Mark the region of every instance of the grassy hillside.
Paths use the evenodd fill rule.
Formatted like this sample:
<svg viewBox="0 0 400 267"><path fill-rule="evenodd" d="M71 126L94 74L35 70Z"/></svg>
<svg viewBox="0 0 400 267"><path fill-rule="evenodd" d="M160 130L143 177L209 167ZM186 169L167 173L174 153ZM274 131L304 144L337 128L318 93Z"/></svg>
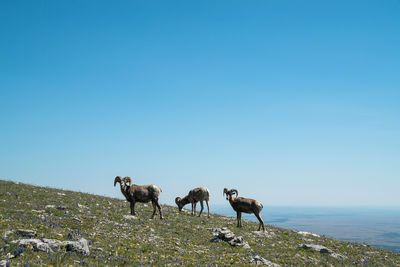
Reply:
<svg viewBox="0 0 400 267"><path fill-rule="evenodd" d="M107 266L124 265L130 266L199 265L203 266L248 265L253 257L257 255L281 266L306 265L331 266L344 265L365 265L400 266L400 254L367 246L362 244L339 241L329 238L316 236L270 226L266 226L267 233L256 232L257 224L244 220L242 229L236 228L236 219L213 214L209 217L193 217L187 213L179 213L176 207L162 205L165 220L161 220L157 217L150 221L152 210L151 204L137 204L137 218L124 218L123 215L129 215L129 203L118 199L89 194L35 186L0 180L0 232L1 238L0 260L3 264L20 265L70 265ZM19 246L18 241L25 238L17 229L33 230L37 233L34 238L43 240L44 238L64 241L77 240L84 237L89 243L90 255L84 256L79 253L69 251L64 247L53 248L52 252L35 251L33 246ZM226 227L246 241L250 247L232 246L226 242L210 242L214 235L212 229ZM302 248L302 244L312 244L325 246L329 251L328 253ZM114 182L110 178L110 186Z"/></svg>

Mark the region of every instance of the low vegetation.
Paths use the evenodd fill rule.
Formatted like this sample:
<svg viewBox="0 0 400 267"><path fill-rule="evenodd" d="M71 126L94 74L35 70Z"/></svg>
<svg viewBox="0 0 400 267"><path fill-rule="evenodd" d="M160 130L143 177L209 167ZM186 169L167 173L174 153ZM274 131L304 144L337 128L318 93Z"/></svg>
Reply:
<svg viewBox="0 0 400 267"><path fill-rule="evenodd" d="M400 253L377 249L364 244L345 242L317 235L274 227L266 225L266 232L256 231L257 223L245 221L242 228L236 228L236 219L214 214L199 217L191 216L190 212L180 213L176 207L162 205L164 219L150 219L152 213L151 204L137 203L136 216L129 215L129 204L124 200L89 194L35 186L0 180L0 264L14 266L33 266L42 265L63 266L67 265L110 266L122 265L131 266L143 266L196 265L205 266L250 265L258 262L271 266L303 266L307 265L330 266L344 265L400 266ZM21 239L35 239L46 244L52 244L51 251L43 251L32 245L22 245ZM88 242L89 254L69 249L66 241L78 241L83 243Z"/></svg>

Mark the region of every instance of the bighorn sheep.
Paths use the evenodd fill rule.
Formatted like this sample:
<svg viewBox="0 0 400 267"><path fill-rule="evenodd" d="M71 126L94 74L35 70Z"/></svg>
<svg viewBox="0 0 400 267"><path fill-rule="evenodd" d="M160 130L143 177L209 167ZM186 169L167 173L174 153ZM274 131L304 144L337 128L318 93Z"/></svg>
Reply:
<svg viewBox="0 0 400 267"><path fill-rule="evenodd" d="M204 201L206 202L208 210L208 218L209 216L209 205L208 203L210 194L208 189L205 187L199 187L189 191L188 196L187 194L184 198L176 197L175 202L177 205L179 209L180 212L184 206L189 203L191 203L192 207L192 215L196 215L196 203L200 201L201 208L200 212L198 216L200 217L204 207L203 202Z"/></svg>
<svg viewBox="0 0 400 267"><path fill-rule="evenodd" d="M153 208L153 213L151 217L152 219L156 213L156 206L160 213L160 219L163 219L161 206L159 205L158 200L159 196L162 191L160 188L154 185L144 185L140 186L132 183L131 177L126 177L122 178L119 176L117 176L114 181L114 187L119 181L122 194L123 194L128 202L130 202L131 215L135 215L135 203L138 202L146 203L151 201Z"/></svg>
<svg viewBox="0 0 400 267"><path fill-rule="evenodd" d="M233 189L229 190L226 188L224 188L223 195L227 194L226 195L226 200L229 200L230 204L232 207L237 213L237 227L242 227L241 218L241 214L242 212L247 213L254 213L260 223L259 226L258 230L259 232L262 226L263 230L264 232L265 230L264 223L261 217L260 218L260 213L263 207L263 206L259 201L252 199L247 198L237 197L238 193L238 189ZM232 196L236 193L236 197Z"/></svg>

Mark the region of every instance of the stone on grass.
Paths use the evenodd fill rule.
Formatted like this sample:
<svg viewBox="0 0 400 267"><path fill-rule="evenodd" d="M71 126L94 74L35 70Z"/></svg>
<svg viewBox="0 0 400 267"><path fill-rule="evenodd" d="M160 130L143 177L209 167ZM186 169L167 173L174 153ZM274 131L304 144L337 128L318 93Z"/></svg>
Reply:
<svg viewBox="0 0 400 267"><path fill-rule="evenodd" d="M123 215L123 218L126 219L136 219L138 218L132 215Z"/></svg>
<svg viewBox="0 0 400 267"><path fill-rule="evenodd" d="M240 236L235 236L235 234L225 227L221 228L217 228L213 230L214 234L214 236L211 240L211 242L217 242L224 241L231 245L232 246L241 246L244 248L250 248L249 244Z"/></svg>
<svg viewBox="0 0 400 267"><path fill-rule="evenodd" d="M19 240L19 246L21 247L25 247L32 246L35 252L36 251L42 251L48 253L52 252L52 250L48 244L38 239L23 239Z"/></svg>
<svg viewBox="0 0 400 267"><path fill-rule="evenodd" d="M321 236L314 233L304 231L300 231L296 233L300 234L304 236L308 236L319 237Z"/></svg>
<svg viewBox="0 0 400 267"><path fill-rule="evenodd" d="M310 249L321 253L322 254L327 254L334 258L339 259L347 259L347 257L338 253L333 252L332 250L324 246L315 244L304 244L300 246L300 248L305 249Z"/></svg>
<svg viewBox="0 0 400 267"><path fill-rule="evenodd" d="M280 267L280 265L272 262L263 258L258 255L256 255L250 260L250 264L260 265L274 267Z"/></svg>
<svg viewBox="0 0 400 267"><path fill-rule="evenodd" d="M72 219L72 220L76 222L81 223L82 222L79 218L75 217Z"/></svg>
<svg viewBox="0 0 400 267"><path fill-rule="evenodd" d="M300 248L305 249L310 249L319 252L323 254L331 254L332 252L331 250L324 246L315 244L302 244L300 247Z"/></svg>
<svg viewBox="0 0 400 267"><path fill-rule="evenodd" d="M64 245L66 246L66 250L69 251L75 252L85 256L88 256L90 253L87 240L83 238L81 238L76 241L64 241L63 244Z"/></svg>
<svg viewBox="0 0 400 267"><path fill-rule="evenodd" d="M36 236L36 231L25 229L18 229L17 232L17 234L27 237L31 237L31 238Z"/></svg>
<svg viewBox="0 0 400 267"><path fill-rule="evenodd" d="M53 239L48 239L44 238L43 240L35 239L22 239L18 241L19 246L25 247L32 246L35 251L43 251L47 253L50 253L57 250L58 247L63 248L65 247L67 251L75 252L82 255L86 256L90 255L87 239L81 238L76 241L61 241Z"/></svg>

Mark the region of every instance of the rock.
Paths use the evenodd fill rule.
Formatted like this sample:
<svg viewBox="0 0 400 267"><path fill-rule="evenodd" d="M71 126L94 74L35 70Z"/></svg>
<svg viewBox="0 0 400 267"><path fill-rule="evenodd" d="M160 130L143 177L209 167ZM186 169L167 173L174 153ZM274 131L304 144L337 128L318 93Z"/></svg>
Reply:
<svg viewBox="0 0 400 267"><path fill-rule="evenodd" d="M52 251L52 250L48 244L38 239L23 239L19 240L19 246L26 247L30 245L32 246L35 251L43 251L47 253L53 252Z"/></svg>
<svg viewBox="0 0 400 267"><path fill-rule="evenodd" d="M14 234L12 233L14 232L9 230L4 233L4 238L8 238L6 237L10 234Z"/></svg>
<svg viewBox="0 0 400 267"><path fill-rule="evenodd" d="M262 231L252 231L252 233L259 236L263 236L269 238L273 237L274 235L275 237L275 233L274 232Z"/></svg>
<svg viewBox="0 0 400 267"><path fill-rule="evenodd" d="M11 253L7 253L6 258L8 259L12 259L16 257L12 254Z"/></svg>
<svg viewBox="0 0 400 267"><path fill-rule="evenodd" d="M325 254L331 254L332 252L332 251L324 246L315 244L302 244L300 247L300 248L305 249L309 249Z"/></svg>
<svg viewBox="0 0 400 267"><path fill-rule="evenodd" d="M63 245L63 241L61 241L54 239L48 239L44 238L42 239L44 243L46 243L54 250L55 248L60 246L61 248Z"/></svg>
<svg viewBox="0 0 400 267"><path fill-rule="evenodd" d="M75 217L72 219L72 220L76 222L81 223L82 222L79 218Z"/></svg>
<svg viewBox="0 0 400 267"><path fill-rule="evenodd" d="M338 259L348 259L348 257L344 256L341 254L335 253L331 253L330 256L335 258Z"/></svg>
<svg viewBox="0 0 400 267"><path fill-rule="evenodd" d="M313 233L302 231L301 231L297 232L297 233L304 236L309 236L310 235L315 237L319 237L321 236Z"/></svg>
<svg viewBox="0 0 400 267"><path fill-rule="evenodd" d="M57 195L62 196L67 196L65 195L67 194L63 193L58 192Z"/></svg>
<svg viewBox="0 0 400 267"><path fill-rule="evenodd" d="M85 256L91 255L90 254L90 253L87 240L83 238L81 238L76 241L65 241L64 240L63 245L66 245L66 250L69 251L76 252Z"/></svg>
<svg viewBox="0 0 400 267"><path fill-rule="evenodd" d="M34 213L43 213L46 211L44 210L30 210Z"/></svg>
<svg viewBox="0 0 400 267"><path fill-rule="evenodd" d="M132 215L123 215L123 218L126 219L136 219L138 218Z"/></svg>
<svg viewBox="0 0 400 267"><path fill-rule="evenodd" d="M54 205L47 205L46 204L45 209L51 209L66 210L67 208L68 207L61 205L56 206Z"/></svg>
<svg viewBox="0 0 400 267"><path fill-rule="evenodd" d="M211 240L211 242L215 242L224 241L231 245L232 246L243 246L243 248L250 248L249 244L240 236L235 236L230 230L225 227L221 228L217 228L213 230L214 234L214 236Z"/></svg>
<svg viewBox="0 0 400 267"><path fill-rule="evenodd" d="M84 205L82 205L78 203L78 207L82 209L82 208L86 209L90 209L86 206Z"/></svg>
<svg viewBox="0 0 400 267"><path fill-rule="evenodd" d="M337 259L347 259L347 257L337 253L335 253L330 249L326 247L321 245L311 244L304 244L300 246L300 248L305 249L310 249L319 252L323 254L328 254L332 257L336 258Z"/></svg>
<svg viewBox="0 0 400 267"><path fill-rule="evenodd" d="M250 260L250 264L260 265L274 267L280 267L280 265L272 262L261 257L257 255L255 256Z"/></svg>
<svg viewBox="0 0 400 267"><path fill-rule="evenodd" d="M379 252L375 251L364 251L363 254L366 255L372 255L379 254Z"/></svg>
<svg viewBox="0 0 400 267"><path fill-rule="evenodd" d="M19 229L17 230L17 234L27 237L31 237L31 238L36 236L37 235L36 231L31 230Z"/></svg>
<svg viewBox="0 0 400 267"><path fill-rule="evenodd" d="M90 255L87 239L81 238L76 241L61 241L54 239L49 239L43 238L43 240L35 239L22 239L18 241L19 246L26 247L31 245L35 251L43 251L47 253L55 252L58 247L65 247L67 251L75 252L85 256Z"/></svg>

